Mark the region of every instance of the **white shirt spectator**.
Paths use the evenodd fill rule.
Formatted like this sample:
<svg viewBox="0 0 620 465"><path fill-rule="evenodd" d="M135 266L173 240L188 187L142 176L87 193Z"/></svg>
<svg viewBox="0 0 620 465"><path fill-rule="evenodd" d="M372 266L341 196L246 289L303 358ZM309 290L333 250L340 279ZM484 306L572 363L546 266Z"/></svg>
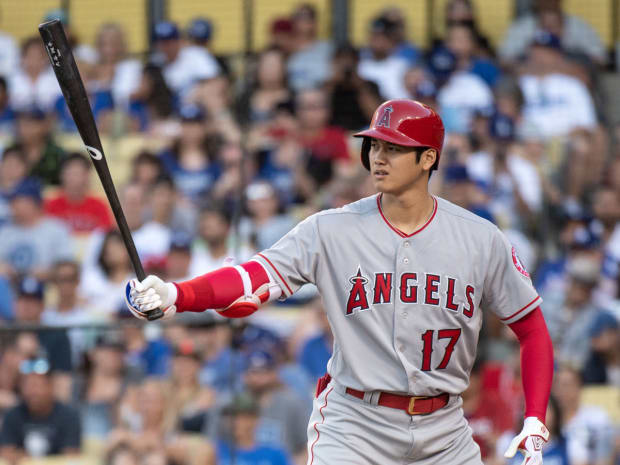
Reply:
<svg viewBox="0 0 620 465"><path fill-rule="evenodd" d="M126 306L124 296L126 282L134 277L128 274L121 282L117 283L110 281L99 267L84 267L80 279L79 295L86 300L90 314L94 314L99 318L107 319L115 315Z"/></svg>
<svg viewBox="0 0 620 465"><path fill-rule="evenodd" d="M233 260L235 256L235 251L233 248L229 248L225 257L214 257L205 245L199 244L191 248L191 260L189 268L189 275L193 278L217 269L228 264L234 264L233 261L237 263L243 263L251 258L255 253L246 247L241 247L237 260Z"/></svg>
<svg viewBox="0 0 620 465"><path fill-rule="evenodd" d="M123 107L127 107L131 94L133 93L140 83L142 74L142 65L139 60L131 59L127 59L120 62L116 65L111 84L111 90L115 105Z"/></svg>
<svg viewBox="0 0 620 465"><path fill-rule="evenodd" d="M193 46L182 47L175 61L164 66L164 76L167 83L173 91L182 96L189 92L194 84L199 81L214 78L220 73L220 66L214 58L205 47Z"/></svg>
<svg viewBox="0 0 620 465"><path fill-rule="evenodd" d="M588 463L607 463L611 460L613 455L614 441L613 435L614 431L614 426L606 412L600 408L595 406L581 406L574 417L562 429L568 443L575 441L586 445L588 452Z"/></svg>
<svg viewBox="0 0 620 465"><path fill-rule="evenodd" d="M389 99L408 98L409 93L404 84L404 77L410 66L406 59L396 56L389 56L380 60L372 58L362 58L358 65L358 73L362 78L375 83L379 87L379 91L382 97Z"/></svg>
<svg viewBox="0 0 620 465"><path fill-rule="evenodd" d="M539 129L541 135L545 138L564 135L577 128L594 128L597 123L596 113L592 99L585 85L577 79L567 75L559 74L551 74L544 76L525 75L520 78L520 86L524 95L525 103L523 111L525 123Z"/></svg>
<svg viewBox="0 0 620 465"><path fill-rule="evenodd" d="M491 90L484 80L474 74L463 71L458 71L453 74L445 85L440 90L437 96L437 100L440 106L442 118L448 132L455 132L464 133L469 130L471 117L475 110L490 108L493 104L493 95Z"/></svg>
<svg viewBox="0 0 620 465"><path fill-rule="evenodd" d="M154 221L151 221L141 226L140 228L132 232L137 251L142 261L146 261L154 259L161 259L166 257L170 248L171 234L171 230L166 226Z"/></svg>
<svg viewBox="0 0 620 465"><path fill-rule="evenodd" d="M35 106L47 112L53 106L57 99L62 93L52 69L48 68L45 72L41 73L34 82L20 69L16 70L10 77L9 82L9 99L14 108L18 109L28 107Z"/></svg>
<svg viewBox="0 0 620 465"><path fill-rule="evenodd" d="M19 51L16 42L13 37L0 31L0 76L8 77L15 72L19 65Z"/></svg>

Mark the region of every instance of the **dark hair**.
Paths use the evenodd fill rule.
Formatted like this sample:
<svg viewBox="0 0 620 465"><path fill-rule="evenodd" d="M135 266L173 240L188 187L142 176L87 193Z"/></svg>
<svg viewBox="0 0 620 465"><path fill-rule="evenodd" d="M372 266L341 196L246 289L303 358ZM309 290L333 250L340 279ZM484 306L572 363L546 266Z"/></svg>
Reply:
<svg viewBox="0 0 620 465"><path fill-rule="evenodd" d="M226 221L229 226L232 222L232 212L230 208L226 208L224 204L215 202L210 202L203 206L200 211L200 216L201 216L207 213L213 213L219 216Z"/></svg>
<svg viewBox="0 0 620 465"><path fill-rule="evenodd" d="M164 185L168 187L172 190L176 190L176 187L171 177L165 174L158 176L155 180L153 184L153 187L158 187L156 186Z"/></svg>
<svg viewBox="0 0 620 465"><path fill-rule="evenodd" d="M23 153L21 144L13 144L6 148L2 154L2 161L8 157L14 157L18 159L26 165L27 163Z"/></svg>
<svg viewBox="0 0 620 465"><path fill-rule="evenodd" d="M81 164L88 172L91 168L91 163L85 156L78 152L70 152L62 161L60 167L60 171L64 171L66 167L72 163L76 162Z"/></svg>
<svg viewBox="0 0 620 465"><path fill-rule="evenodd" d="M5 92L7 89L7 82L5 78L5 77L0 75L0 88L2 88Z"/></svg>
<svg viewBox="0 0 620 465"><path fill-rule="evenodd" d="M146 98L146 103L154 108L156 114L161 117L167 117L173 114L174 110L174 94L168 86L165 81L161 67L152 63L147 63L143 69L143 74L149 77L152 83L152 87L150 95Z"/></svg>
<svg viewBox="0 0 620 465"><path fill-rule="evenodd" d="M122 237L119 231L115 230L111 230L106 233L101 245L100 251L97 258L97 263L103 271L106 276L110 276L111 269L108 265L105 260L105 253L109 243L111 240L116 239L122 242Z"/></svg>

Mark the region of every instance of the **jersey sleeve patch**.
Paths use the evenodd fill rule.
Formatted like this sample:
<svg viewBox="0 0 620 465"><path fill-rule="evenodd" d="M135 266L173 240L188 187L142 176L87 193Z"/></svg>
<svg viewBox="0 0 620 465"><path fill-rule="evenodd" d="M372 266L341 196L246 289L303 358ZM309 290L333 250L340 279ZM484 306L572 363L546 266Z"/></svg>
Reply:
<svg viewBox="0 0 620 465"><path fill-rule="evenodd" d="M517 254L516 250L514 246L512 246L512 260L515 267L521 274L530 279L530 275L523 264L522 263Z"/></svg>

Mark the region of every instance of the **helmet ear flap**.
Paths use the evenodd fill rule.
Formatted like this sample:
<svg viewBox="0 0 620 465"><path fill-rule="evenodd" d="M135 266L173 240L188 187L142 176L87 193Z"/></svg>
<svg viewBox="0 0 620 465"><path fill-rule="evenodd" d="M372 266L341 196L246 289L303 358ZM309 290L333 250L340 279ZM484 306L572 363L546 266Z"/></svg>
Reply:
<svg viewBox="0 0 620 465"><path fill-rule="evenodd" d="M363 140L361 150L361 160L363 165L366 169L370 171L369 157L369 153L371 144L371 139L368 137L363 137Z"/></svg>

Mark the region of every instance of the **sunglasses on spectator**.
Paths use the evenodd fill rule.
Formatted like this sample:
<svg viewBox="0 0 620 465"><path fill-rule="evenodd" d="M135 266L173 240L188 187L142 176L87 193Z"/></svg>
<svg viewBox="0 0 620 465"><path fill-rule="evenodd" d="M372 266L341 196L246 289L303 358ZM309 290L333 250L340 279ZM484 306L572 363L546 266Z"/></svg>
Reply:
<svg viewBox="0 0 620 465"><path fill-rule="evenodd" d="M38 359L28 359L21 362L19 369L20 373L24 375L31 374L38 374L43 375L49 373L50 369L50 365L48 361L39 357Z"/></svg>

